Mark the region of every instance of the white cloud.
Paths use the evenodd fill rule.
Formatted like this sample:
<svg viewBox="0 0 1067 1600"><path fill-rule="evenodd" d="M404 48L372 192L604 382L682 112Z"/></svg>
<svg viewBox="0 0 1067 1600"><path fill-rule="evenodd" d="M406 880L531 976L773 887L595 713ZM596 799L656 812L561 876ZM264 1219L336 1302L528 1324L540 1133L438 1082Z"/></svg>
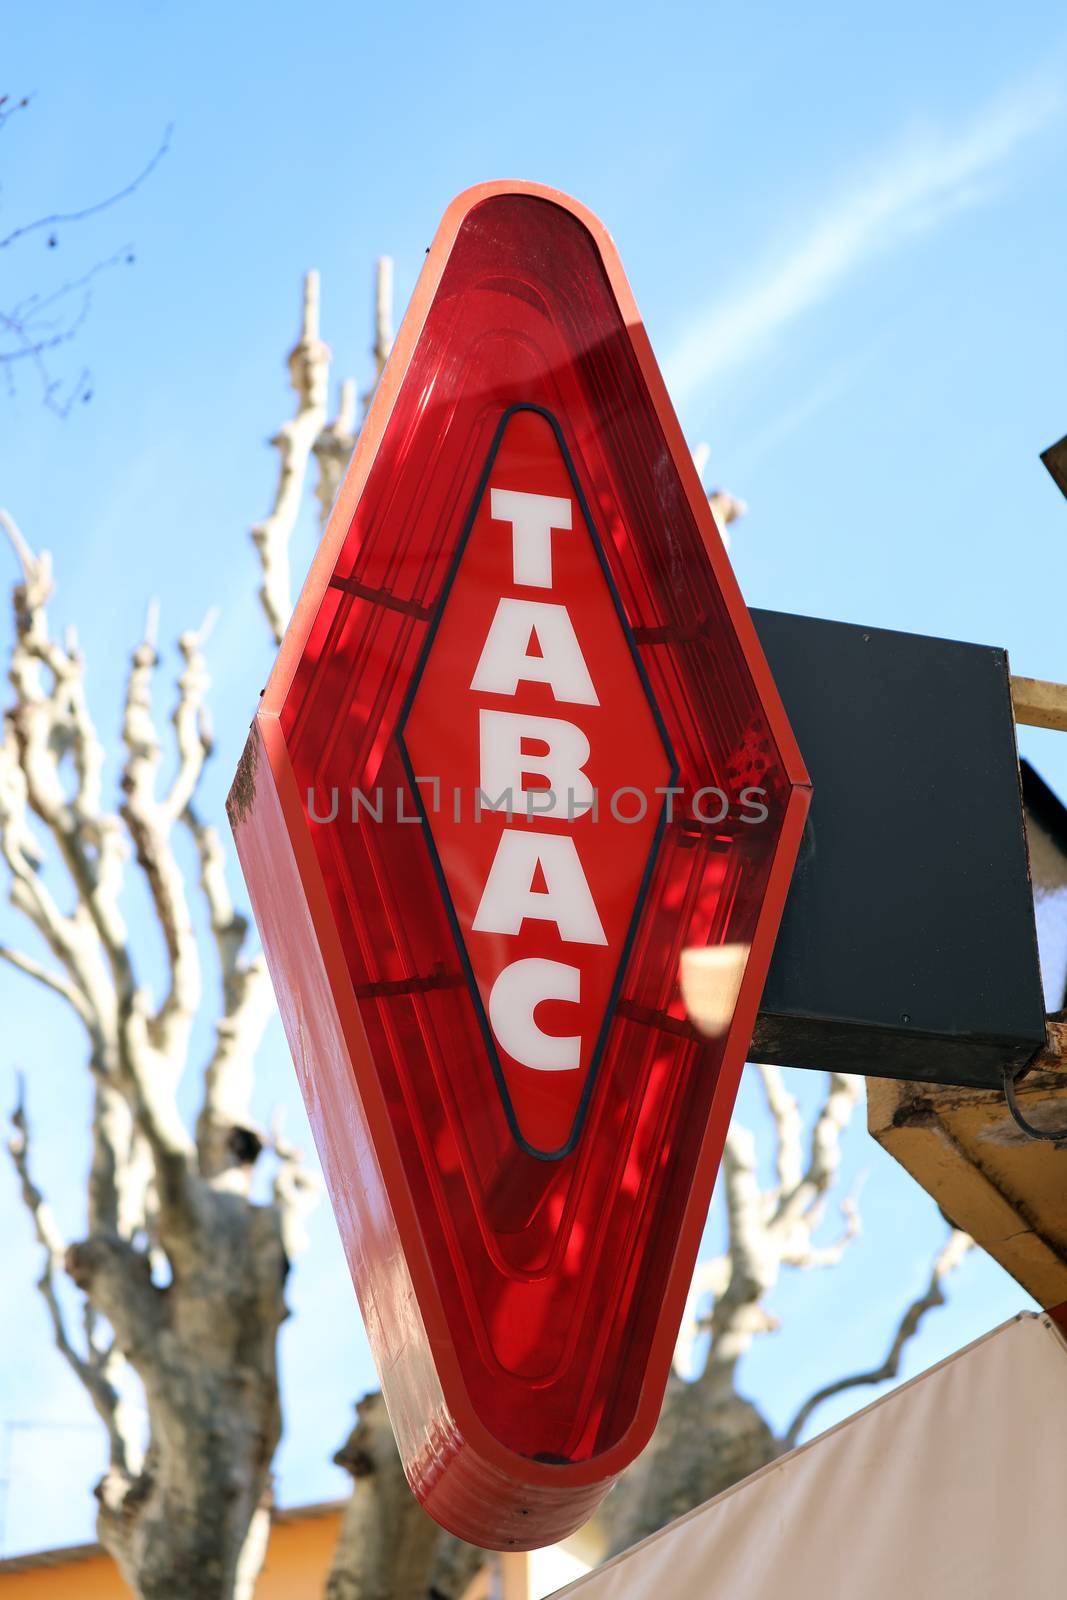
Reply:
<svg viewBox="0 0 1067 1600"><path fill-rule="evenodd" d="M958 211L981 202L989 194L991 176L1023 142L1043 129L1061 112L1063 100L1058 88L1030 83L991 103L967 128L949 133L932 129L902 145L820 216L789 250L767 262L734 291L697 314L664 365L674 401L680 405L705 384L764 348L785 325L829 296L841 282L869 260L900 245L905 239L933 230Z"/></svg>

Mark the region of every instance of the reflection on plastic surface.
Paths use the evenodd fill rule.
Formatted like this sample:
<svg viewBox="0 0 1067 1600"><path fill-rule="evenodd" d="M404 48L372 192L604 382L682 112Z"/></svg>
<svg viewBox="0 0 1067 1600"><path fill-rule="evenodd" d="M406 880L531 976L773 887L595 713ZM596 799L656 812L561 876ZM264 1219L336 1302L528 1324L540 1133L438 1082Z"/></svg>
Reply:
<svg viewBox="0 0 1067 1600"><path fill-rule="evenodd" d="M748 946L743 944L724 944L705 948L682 950L680 962L680 985L684 1003L689 1017L706 1037L717 1038L727 1033L732 1021L749 953Z"/></svg>

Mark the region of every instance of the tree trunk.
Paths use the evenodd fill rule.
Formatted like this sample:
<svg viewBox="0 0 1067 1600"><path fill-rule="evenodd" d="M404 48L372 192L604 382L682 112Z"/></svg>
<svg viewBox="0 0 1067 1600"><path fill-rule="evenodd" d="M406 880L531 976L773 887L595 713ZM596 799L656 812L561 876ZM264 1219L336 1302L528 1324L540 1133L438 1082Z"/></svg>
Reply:
<svg viewBox="0 0 1067 1600"><path fill-rule="evenodd" d="M612 1491L594 1521L603 1560L618 1553L767 1464L781 1452L771 1429L755 1406L735 1392L728 1382L708 1381L710 1373L690 1384L673 1377L659 1423L648 1447Z"/></svg>
<svg viewBox="0 0 1067 1600"><path fill-rule="evenodd" d="M275 1209L252 1205L240 1195L217 1192L199 1180L193 1228L178 1251L172 1284L162 1289L150 1283L146 1258L116 1239L93 1238L67 1252L70 1274L113 1325L119 1346L143 1381L149 1416L150 1443L143 1467L135 1474L112 1468L99 1487L98 1537L141 1600L244 1600L254 1591L269 1528L270 1464L281 1432L276 1363L276 1333L287 1312L282 1293L288 1266Z"/></svg>
<svg viewBox="0 0 1067 1600"><path fill-rule="evenodd" d="M421 1509L406 1481L382 1396L376 1392L365 1396L357 1405L357 1422L344 1446L333 1459L353 1477L353 1491L345 1509L341 1531L325 1593L327 1600L459 1600L474 1574L487 1559L486 1553L447 1534Z"/></svg>

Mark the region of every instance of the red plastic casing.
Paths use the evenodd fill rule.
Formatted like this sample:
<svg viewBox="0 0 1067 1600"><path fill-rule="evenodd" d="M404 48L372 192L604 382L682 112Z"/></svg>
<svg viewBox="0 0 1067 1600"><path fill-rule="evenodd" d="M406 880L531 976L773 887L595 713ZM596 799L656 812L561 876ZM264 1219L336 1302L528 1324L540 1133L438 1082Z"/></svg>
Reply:
<svg viewBox="0 0 1067 1600"><path fill-rule="evenodd" d="M472 188L449 206L427 260L258 712L228 802L238 850L405 1470L425 1509L461 1538L497 1549L537 1548L577 1528L648 1439L657 1415L733 1103L806 815L808 780L611 241L595 217L556 190L502 182ZM584 771L600 797L597 815L475 809L484 713L566 720L588 744ZM488 876L508 831L576 855L600 923L595 939L530 909L513 930L476 928ZM524 648L529 678L479 689L484 651L502 599L529 631L530 601L565 609L595 689L572 697L529 663L552 650L535 628ZM536 1070L504 1047L519 1036L493 1022L493 985L513 961L571 974L575 998L542 1000L535 1025L550 1041L574 1034L578 1059L568 1070ZM678 985L682 950L722 944L749 950L731 1023L717 1039L702 1038L688 1021ZM551 585L521 566L507 521L492 513L499 489L570 504L569 525L551 533ZM524 741L535 791L537 761L552 744ZM539 857L529 895L552 893Z"/></svg>

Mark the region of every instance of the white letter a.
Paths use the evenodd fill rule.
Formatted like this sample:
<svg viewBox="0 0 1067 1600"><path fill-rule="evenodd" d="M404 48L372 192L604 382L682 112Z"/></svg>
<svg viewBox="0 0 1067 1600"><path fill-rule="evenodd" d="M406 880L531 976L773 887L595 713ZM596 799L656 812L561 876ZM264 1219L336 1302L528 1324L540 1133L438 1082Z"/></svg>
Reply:
<svg viewBox="0 0 1067 1600"><path fill-rule="evenodd" d="M564 605L505 597L500 600L471 684L471 690L514 696L519 681L548 683L557 701L591 705L600 704L568 612ZM540 655L528 653L532 636L536 637Z"/></svg>
<svg viewBox="0 0 1067 1600"><path fill-rule="evenodd" d="M563 942L604 945L608 943L573 840L569 835L548 835L510 829L503 830L472 927L474 931L517 935L525 918L555 922ZM539 867L546 891L535 891L532 884Z"/></svg>

